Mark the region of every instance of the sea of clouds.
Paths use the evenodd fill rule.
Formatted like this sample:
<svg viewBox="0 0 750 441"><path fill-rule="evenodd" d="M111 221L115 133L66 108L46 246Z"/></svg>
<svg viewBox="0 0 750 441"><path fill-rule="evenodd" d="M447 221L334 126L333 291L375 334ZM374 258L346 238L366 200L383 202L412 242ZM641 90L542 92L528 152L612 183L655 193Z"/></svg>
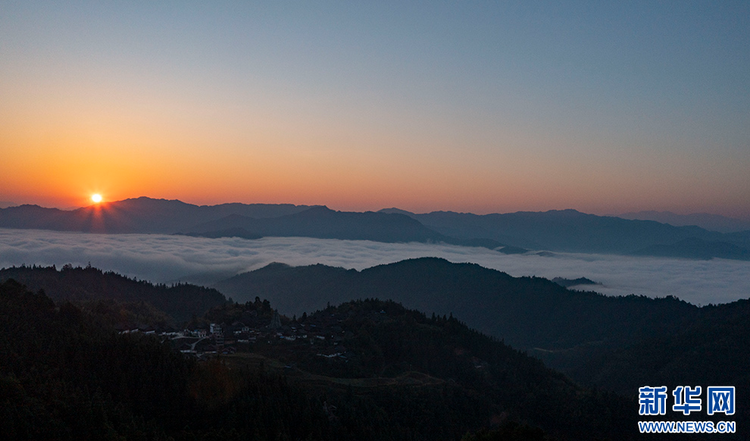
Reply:
<svg viewBox="0 0 750 441"><path fill-rule="evenodd" d="M359 270L377 265L418 257L441 257L453 262L469 262L503 271L513 276L529 276L577 278L586 277L602 284L578 287L611 295L636 294L657 297L672 295L698 305L723 303L750 297L750 262L716 259L705 261L696 260L565 253L510 255L482 248L420 243L394 244L365 241L301 238L266 238L255 240L232 238L209 239L173 235L139 234L111 235L30 230L0 229L0 267L27 265L62 265L68 263L78 266L89 265L155 283L190 282L208 285L241 272L253 270L275 261L293 265L323 264Z"/></svg>

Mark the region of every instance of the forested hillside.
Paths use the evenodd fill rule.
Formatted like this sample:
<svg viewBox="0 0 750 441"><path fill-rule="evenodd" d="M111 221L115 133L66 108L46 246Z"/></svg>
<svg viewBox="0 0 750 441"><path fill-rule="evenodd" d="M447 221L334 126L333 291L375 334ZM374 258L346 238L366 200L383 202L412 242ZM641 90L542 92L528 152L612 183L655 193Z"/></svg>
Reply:
<svg viewBox="0 0 750 441"><path fill-rule="evenodd" d="M257 293L304 301L306 295L331 304L290 316L279 315L273 301L255 299L234 303L217 291L189 285L168 287L130 279L93 268L20 267L0 271L5 280L14 274L36 288L32 291L12 279L0 285L0 400L4 432L12 439L42 439L58 432L57 439L97 439L100 432L131 439L244 439L249 436L268 439L384 439L489 439L502 433L513 439L626 439L636 436L637 388L646 385L734 385L737 389L737 420L741 438L750 419L749 300L699 308L673 298L611 297L568 290L546 279L513 277L473 265L456 265L437 259L417 259L358 272L321 266L293 268L278 264L259 270L248 285ZM436 306L477 302L505 329L534 338L553 343L546 349L528 347L529 356L490 336L467 327L460 313L424 313L375 296L392 297L406 292ZM571 379L548 368L535 356L563 370ZM341 293L358 294L358 300L341 302Z"/></svg>
<svg viewBox="0 0 750 441"><path fill-rule="evenodd" d="M345 301L367 298L393 299L409 308L442 315L452 313L473 328L503 340L515 348L557 350L592 344L618 345L638 337L655 333L671 332L698 315L699 308L675 298L652 299L640 296L614 297L594 293L569 290L547 279L534 277L514 277L502 272L467 263L453 263L437 258L422 258L408 260L358 271L317 265L298 267L275 264L225 280L215 285L218 289L237 300L246 301L258 296L269 299L283 314L297 314Z"/></svg>
<svg viewBox="0 0 750 441"><path fill-rule="evenodd" d="M319 357L315 354L289 350L282 341L266 343L248 351L196 363L154 336L117 333L91 311L84 311L69 303L54 304L45 294L30 292L13 280L0 285L0 348L0 409L4 439L247 439L458 439L468 433L485 430L496 431L541 437L544 432L558 439L629 439L634 431L632 401L583 389L538 362L469 329L453 318L428 317L390 302L370 301L346 304L304 317L310 324L345 317L340 324L351 359ZM215 319L236 309L254 309L254 304L232 305L213 310L209 316ZM284 317L284 327L292 322Z"/></svg>
<svg viewBox="0 0 750 441"><path fill-rule="evenodd" d="M55 301L98 302L103 300L114 301L130 310L144 310L144 302L168 315L175 325L188 320L195 314L201 315L211 308L226 302L225 296L216 290L189 284L163 285L154 285L146 281L140 281L90 267L84 268L67 265L58 270L55 266L47 267L25 266L0 269L0 282L13 279L25 285L34 292L42 290ZM159 314L152 311L146 314Z"/></svg>

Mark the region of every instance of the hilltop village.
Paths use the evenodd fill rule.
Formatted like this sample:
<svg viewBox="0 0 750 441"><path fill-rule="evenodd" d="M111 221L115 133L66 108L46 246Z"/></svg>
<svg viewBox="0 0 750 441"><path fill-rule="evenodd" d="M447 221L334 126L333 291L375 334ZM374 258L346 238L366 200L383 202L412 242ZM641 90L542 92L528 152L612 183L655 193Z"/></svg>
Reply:
<svg viewBox="0 0 750 441"><path fill-rule="evenodd" d="M305 354L330 359L337 358L344 361L354 356L342 343L345 339L354 337L353 333L344 329L343 322L355 315L354 308L344 314L334 307L308 315L304 313L298 320L296 316L290 319L281 315L270 307L269 301L257 301L244 304L228 304L211 310L201 319L193 318L181 332L172 328L156 329L150 326L121 329L120 334L140 333L157 335L172 342L174 348L187 356L202 360L213 358L219 355L227 355L239 352L251 352L264 353L272 350L276 355L281 357L285 354ZM387 315L385 310L371 312L377 321Z"/></svg>

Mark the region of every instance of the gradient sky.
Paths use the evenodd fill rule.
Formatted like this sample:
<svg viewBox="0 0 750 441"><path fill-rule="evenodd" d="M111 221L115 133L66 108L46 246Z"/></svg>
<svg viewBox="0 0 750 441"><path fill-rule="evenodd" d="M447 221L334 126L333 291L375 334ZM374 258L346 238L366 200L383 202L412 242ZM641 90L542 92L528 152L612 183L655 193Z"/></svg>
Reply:
<svg viewBox="0 0 750 441"><path fill-rule="evenodd" d="M413 211L451 210L481 213L572 208L599 214L656 209L681 213L708 212L750 219L750 2L746 1L653 1L483 2L186 2L74 2L0 1L0 201L62 207L87 206L90 193L101 192L108 201L145 195L207 205L225 202L321 204L340 210L372 210L395 206Z"/></svg>

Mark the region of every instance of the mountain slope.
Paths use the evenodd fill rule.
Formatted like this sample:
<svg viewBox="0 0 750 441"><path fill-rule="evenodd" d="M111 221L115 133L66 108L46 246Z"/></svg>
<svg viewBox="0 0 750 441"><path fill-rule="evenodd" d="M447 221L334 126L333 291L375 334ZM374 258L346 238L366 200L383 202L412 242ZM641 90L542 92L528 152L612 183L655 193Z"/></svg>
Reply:
<svg viewBox="0 0 750 441"><path fill-rule="evenodd" d="M540 440L545 439L540 427L558 440L634 439L636 425L632 399L584 389L532 358L467 328L455 319L431 318L391 302L372 300L345 304L314 313L295 324L317 330L329 322L343 337L340 343L326 338L326 344L340 348L347 345L350 358L318 356L307 341L291 343L284 339L258 343L250 353L224 356L220 359L195 364L154 337L128 334L119 335L91 313L64 302L57 307L46 295L30 293L15 281L0 283L0 356L0 429L6 439L99 439L103 433L114 439L154 439L199 440L219 439L408 440L459 439L470 430L518 428ZM255 310L253 305L227 304L210 312L220 320L221 314ZM260 359L260 366L251 366L247 361ZM294 364L277 370L278 362ZM293 323L284 317L284 327ZM341 370L351 375L338 377Z"/></svg>
<svg viewBox="0 0 750 441"><path fill-rule="evenodd" d="M68 211L29 205L0 209L0 227L9 228L25 228L110 233L165 233L169 234L185 230L195 225L235 214L260 218L283 216L305 210L309 206L298 206L287 204L241 204L235 203L210 206L199 206L178 201L141 197L139 198L100 204Z"/></svg>
<svg viewBox="0 0 750 441"><path fill-rule="evenodd" d="M684 383L701 384L724 384L750 386L750 372L746 369L750 359L750 300L742 300L729 304L703 307L700 316L675 332L668 334L656 334L606 355L595 358L575 372L575 377L588 379L587 383L599 385L622 393L633 389L638 384L647 381L676 385Z"/></svg>
<svg viewBox="0 0 750 441"><path fill-rule="evenodd" d="M178 233L211 237L237 236L250 239L265 236L282 236L369 240L384 242L440 242L457 245L485 247L509 254L525 252L529 249L592 253L667 255L688 258L743 258L750 253L750 235L748 231L724 234L692 226L677 227L652 221L631 220L586 214L571 210L480 215L446 212L415 214L396 209L389 209L378 212L340 212L321 207L257 204L227 204L212 206L197 206L174 200L159 200L142 197L66 211L27 205L0 209L0 228L30 228L105 233ZM685 239L692 241L689 247L684 246Z"/></svg>
<svg viewBox="0 0 750 441"><path fill-rule="evenodd" d="M194 315L201 315L211 308L225 303L226 299L221 293L213 289L187 284L180 284L169 287L131 279L111 272L104 272L95 268L75 268L66 266L58 270L54 267L33 267L24 266L0 269L0 283L12 279L23 284L33 291L43 290L49 297L56 301L69 301L84 302L104 300L111 300L122 303L148 303L169 315L177 322L187 321Z"/></svg>
<svg viewBox="0 0 750 441"><path fill-rule="evenodd" d="M590 253L665 255L662 247L670 247L670 257L694 258L696 254L704 258L737 258L728 256L741 256L749 251L750 239L744 232L726 234L710 231L694 226L683 226L679 227L648 220L631 220L614 217L590 215L573 210L556 210L544 212L522 212L502 214L474 215L470 213L436 212L424 214L415 214L396 209L388 209L384 212L398 212L411 216L426 226L442 234L457 238L487 238L511 245L530 249ZM731 252L716 246L717 241L732 245L740 249ZM694 241L690 250L675 245L686 240Z"/></svg>
<svg viewBox="0 0 750 441"><path fill-rule="evenodd" d="M742 300L725 305L697 307L673 298L653 299L635 296L607 297L592 293L571 291L544 279L511 277L503 273L469 264L452 264L441 259L423 258L374 267L360 272L323 266L293 267L277 264L227 280L224 290L239 289L232 294L241 299L241 286L254 294L276 299L289 309L301 304L306 308L328 301L335 303L344 298L389 298L415 309L458 317L472 327L499 338L513 347L524 349L583 384L617 392L625 396L636 396L638 387L651 384L667 385L671 391L678 385L735 385L738 391L738 408L747 409L750 404L750 376L747 372L750 350L750 300ZM736 417L738 421L750 421L750 411L741 411Z"/></svg>
<svg viewBox="0 0 750 441"><path fill-rule="evenodd" d="M411 217L398 213L370 212L344 212L331 210L326 207L314 207L302 212L270 219L258 219L237 215L233 215L193 227L186 235L208 237L230 237L257 238L267 236L290 237L308 237L330 239L357 240L368 240L387 243L400 242L442 243L472 247L481 247L499 251L506 254L515 254L524 253L529 250L518 247L509 246L492 239L472 238L458 239L440 234L426 227Z"/></svg>
<svg viewBox="0 0 750 441"><path fill-rule="evenodd" d="M518 278L473 264L454 264L442 259L420 258L366 269L361 272L319 265L298 267L275 264L222 281L215 287L239 301L251 300L258 296L269 299L282 313L295 314L322 308L327 304L367 298L391 299L411 308L431 313L455 315L477 330L502 339L514 347L529 348L559 349L594 344L616 344L642 334L673 329L696 315L699 308L673 298L655 299L634 296L624 297L610 297L591 292L571 291L547 279L523 277Z"/></svg>
<svg viewBox="0 0 750 441"><path fill-rule="evenodd" d="M663 245L653 245L632 253L633 255L652 256L674 257L681 258L702 259L707 260L713 258L719 258L739 260L750 260L750 250L722 241L709 241L691 237L679 241L673 244Z"/></svg>
<svg viewBox="0 0 750 441"><path fill-rule="evenodd" d="M384 396L376 390L388 388L406 400L413 401L404 415L390 415L422 438L441 439L459 436L468 428L481 426L494 418L525 422L542 428L556 438L579 439L620 436L627 438L634 432L633 415L621 411L631 406L629 400L586 391L531 357L517 351L498 341L470 329L455 318L428 316L390 301L370 299L335 305L292 320L281 318L280 334L294 334L297 338L285 339L263 338L252 344L253 358L261 355L285 366L285 370L304 384L332 387L336 384L346 384L351 394L375 398L379 402ZM231 322L232 318L255 311L259 303L229 304L208 313L214 321ZM248 357L226 357L227 362L239 365ZM616 412L606 415L592 410L599 405ZM458 424L463 425L463 430L445 429ZM449 421L456 415L460 415L460 423ZM447 401L451 402L450 409L443 408ZM419 403L427 397L432 403Z"/></svg>
<svg viewBox="0 0 750 441"><path fill-rule="evenodd" d="M368 212L361 213L353 212L342 212L331 210L326 207L314 207L298 213L270 219L258 219L237 215L233 215L193 227L189 233L199 233L208 234L217 231L241 228L251 234L262 236L294 236L356 240L369 240L383 242L409 242L446 241L446 237L427 228L417 221L405 215Z"/></svg>
<svg viewBox="0 0 750 441"><path fill-rule="evenodd" d="M641 211L621 214L617 216L624 219L637 220L650 220L677 226L688 226L692 225L700 227L710 231L715 231L725 233L730 233L750 230L750 221L711 214L703 213L697 213L686 215L681 215L666 211Z"/></svg>

